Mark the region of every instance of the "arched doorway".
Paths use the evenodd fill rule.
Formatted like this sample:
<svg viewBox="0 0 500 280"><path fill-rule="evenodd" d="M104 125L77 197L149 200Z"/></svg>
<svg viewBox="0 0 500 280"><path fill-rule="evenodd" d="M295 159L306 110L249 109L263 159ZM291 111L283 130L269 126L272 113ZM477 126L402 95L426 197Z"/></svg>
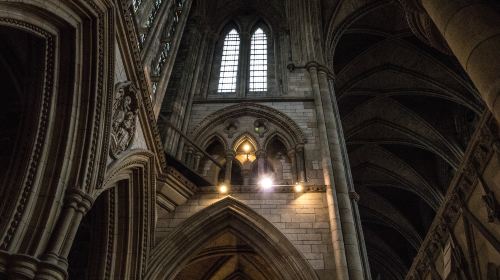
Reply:
<svg viewBox="0 0 500 280"><path fill-rule="evenodd" d="M194 215L176 228L169 236L158 244L152 253L148 266L147 279L309 279L318 279L313 269L300 253L283 234L268 221L250 208L232 197L228 196Z"/></svg>

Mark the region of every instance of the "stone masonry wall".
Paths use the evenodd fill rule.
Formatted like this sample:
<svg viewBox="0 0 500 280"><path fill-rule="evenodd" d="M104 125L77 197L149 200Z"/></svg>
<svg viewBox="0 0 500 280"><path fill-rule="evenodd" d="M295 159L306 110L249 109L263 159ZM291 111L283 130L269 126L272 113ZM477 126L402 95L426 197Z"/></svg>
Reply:
<svg viewBox="0 0 500 280"><path fill-rule="evenodd" d="M307 143L305 145L305 167L307 180L309 184L324 184L323 173L320 162L321 154L315 113L314 108L314 100L288 100L268 102L262 102L256 103L276 109L285 114L295 121L305 135ZM190 128L193 129L205 118L209 115L219 110L237 104L235 103L204 103L200 102L193 105L190 123ZM240 125L244 130L245 126L252 130L253 124L247 124L241 123Z"/></svg>
<svg viewBox="0 0 500 280"><path fill-rule="evenodd" d="M236 193L231 195L250 207L269 221L285 235L317 272L321 279L331 279L334 267L327 202L325 193L287 193L257 192L255 193ZM175 211L170 213L163 211L158 213L158 218L156 232L156 238L157 242L167 237L170 232L191 216L226 196L214 193L206 194L199 193L195 195L183 205L177 207Z"/></svg>

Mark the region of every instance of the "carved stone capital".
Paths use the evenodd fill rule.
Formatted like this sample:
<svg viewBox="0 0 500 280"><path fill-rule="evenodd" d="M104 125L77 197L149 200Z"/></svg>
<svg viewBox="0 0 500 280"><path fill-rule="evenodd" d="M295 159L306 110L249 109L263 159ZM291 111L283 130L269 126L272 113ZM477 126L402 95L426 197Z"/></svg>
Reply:
<svg viewBox="0 0 500 280"><path fill-rule="evenodd" d="M304 144L297 144L295 147L296 152L298 153L302 153L304 150Z"/></svg>
<svg viewBox="0 0 500 280"><path fill-rule="evenodd" d="M226 159L228 159L232 160L236 155L235 151L231 150L227 150L229 151L226 151Z"/></svg>
<svg viewBox="0 0 500 280"><path fill-rule="evenodd" d="M80 212L84 214L91 209L92 206L94 202L94 199L90 196L79 189L72 188L67 191L66 196L66 203L65 201L66 206L74 209L78 212Z"/></svg>
<svg viewBox="0 0 500 280"><path fill-rule="evenodd" d="M255 154L257 158L265 158L267 155L267 151L263 149L261 149L257 151L256 152Z"/></svg>

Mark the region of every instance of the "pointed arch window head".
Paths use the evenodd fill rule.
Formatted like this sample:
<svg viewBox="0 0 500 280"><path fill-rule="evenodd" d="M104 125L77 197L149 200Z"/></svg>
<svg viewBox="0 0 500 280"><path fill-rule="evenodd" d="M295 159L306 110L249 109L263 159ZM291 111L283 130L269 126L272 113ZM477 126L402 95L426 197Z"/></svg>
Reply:
<svg viewBox="0 0 500 280"><path fill-rule="evenodd" d="M235 92L237 83L238 63L239 59L240 37L238 32L233 28L226 36L224 40L223 50L222 57L218 88L218 93L231 92Z"/></svg>
<svg viewBox="0 0 500 280"><path fill-rule="evenodd" d="M253 34L251 40L250 70L250 77L249 88L251 92L256 92L267 91L267 69L268 65L267 60L267 35L261 28L257 28Z"/></svg>

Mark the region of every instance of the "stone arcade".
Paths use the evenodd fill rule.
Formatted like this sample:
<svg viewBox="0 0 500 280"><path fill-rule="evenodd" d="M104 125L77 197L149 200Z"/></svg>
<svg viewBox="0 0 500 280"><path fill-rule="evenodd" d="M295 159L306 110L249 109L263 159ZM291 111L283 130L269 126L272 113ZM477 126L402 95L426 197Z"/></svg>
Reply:
<svg viewBox="0 0 500 280"><path fill-rule="evenodd" d="M0 279L133 279L226 280L247 279L500 280L500 2L489 0L0 0L0 73L2 88L0 111Z"/></svg>

